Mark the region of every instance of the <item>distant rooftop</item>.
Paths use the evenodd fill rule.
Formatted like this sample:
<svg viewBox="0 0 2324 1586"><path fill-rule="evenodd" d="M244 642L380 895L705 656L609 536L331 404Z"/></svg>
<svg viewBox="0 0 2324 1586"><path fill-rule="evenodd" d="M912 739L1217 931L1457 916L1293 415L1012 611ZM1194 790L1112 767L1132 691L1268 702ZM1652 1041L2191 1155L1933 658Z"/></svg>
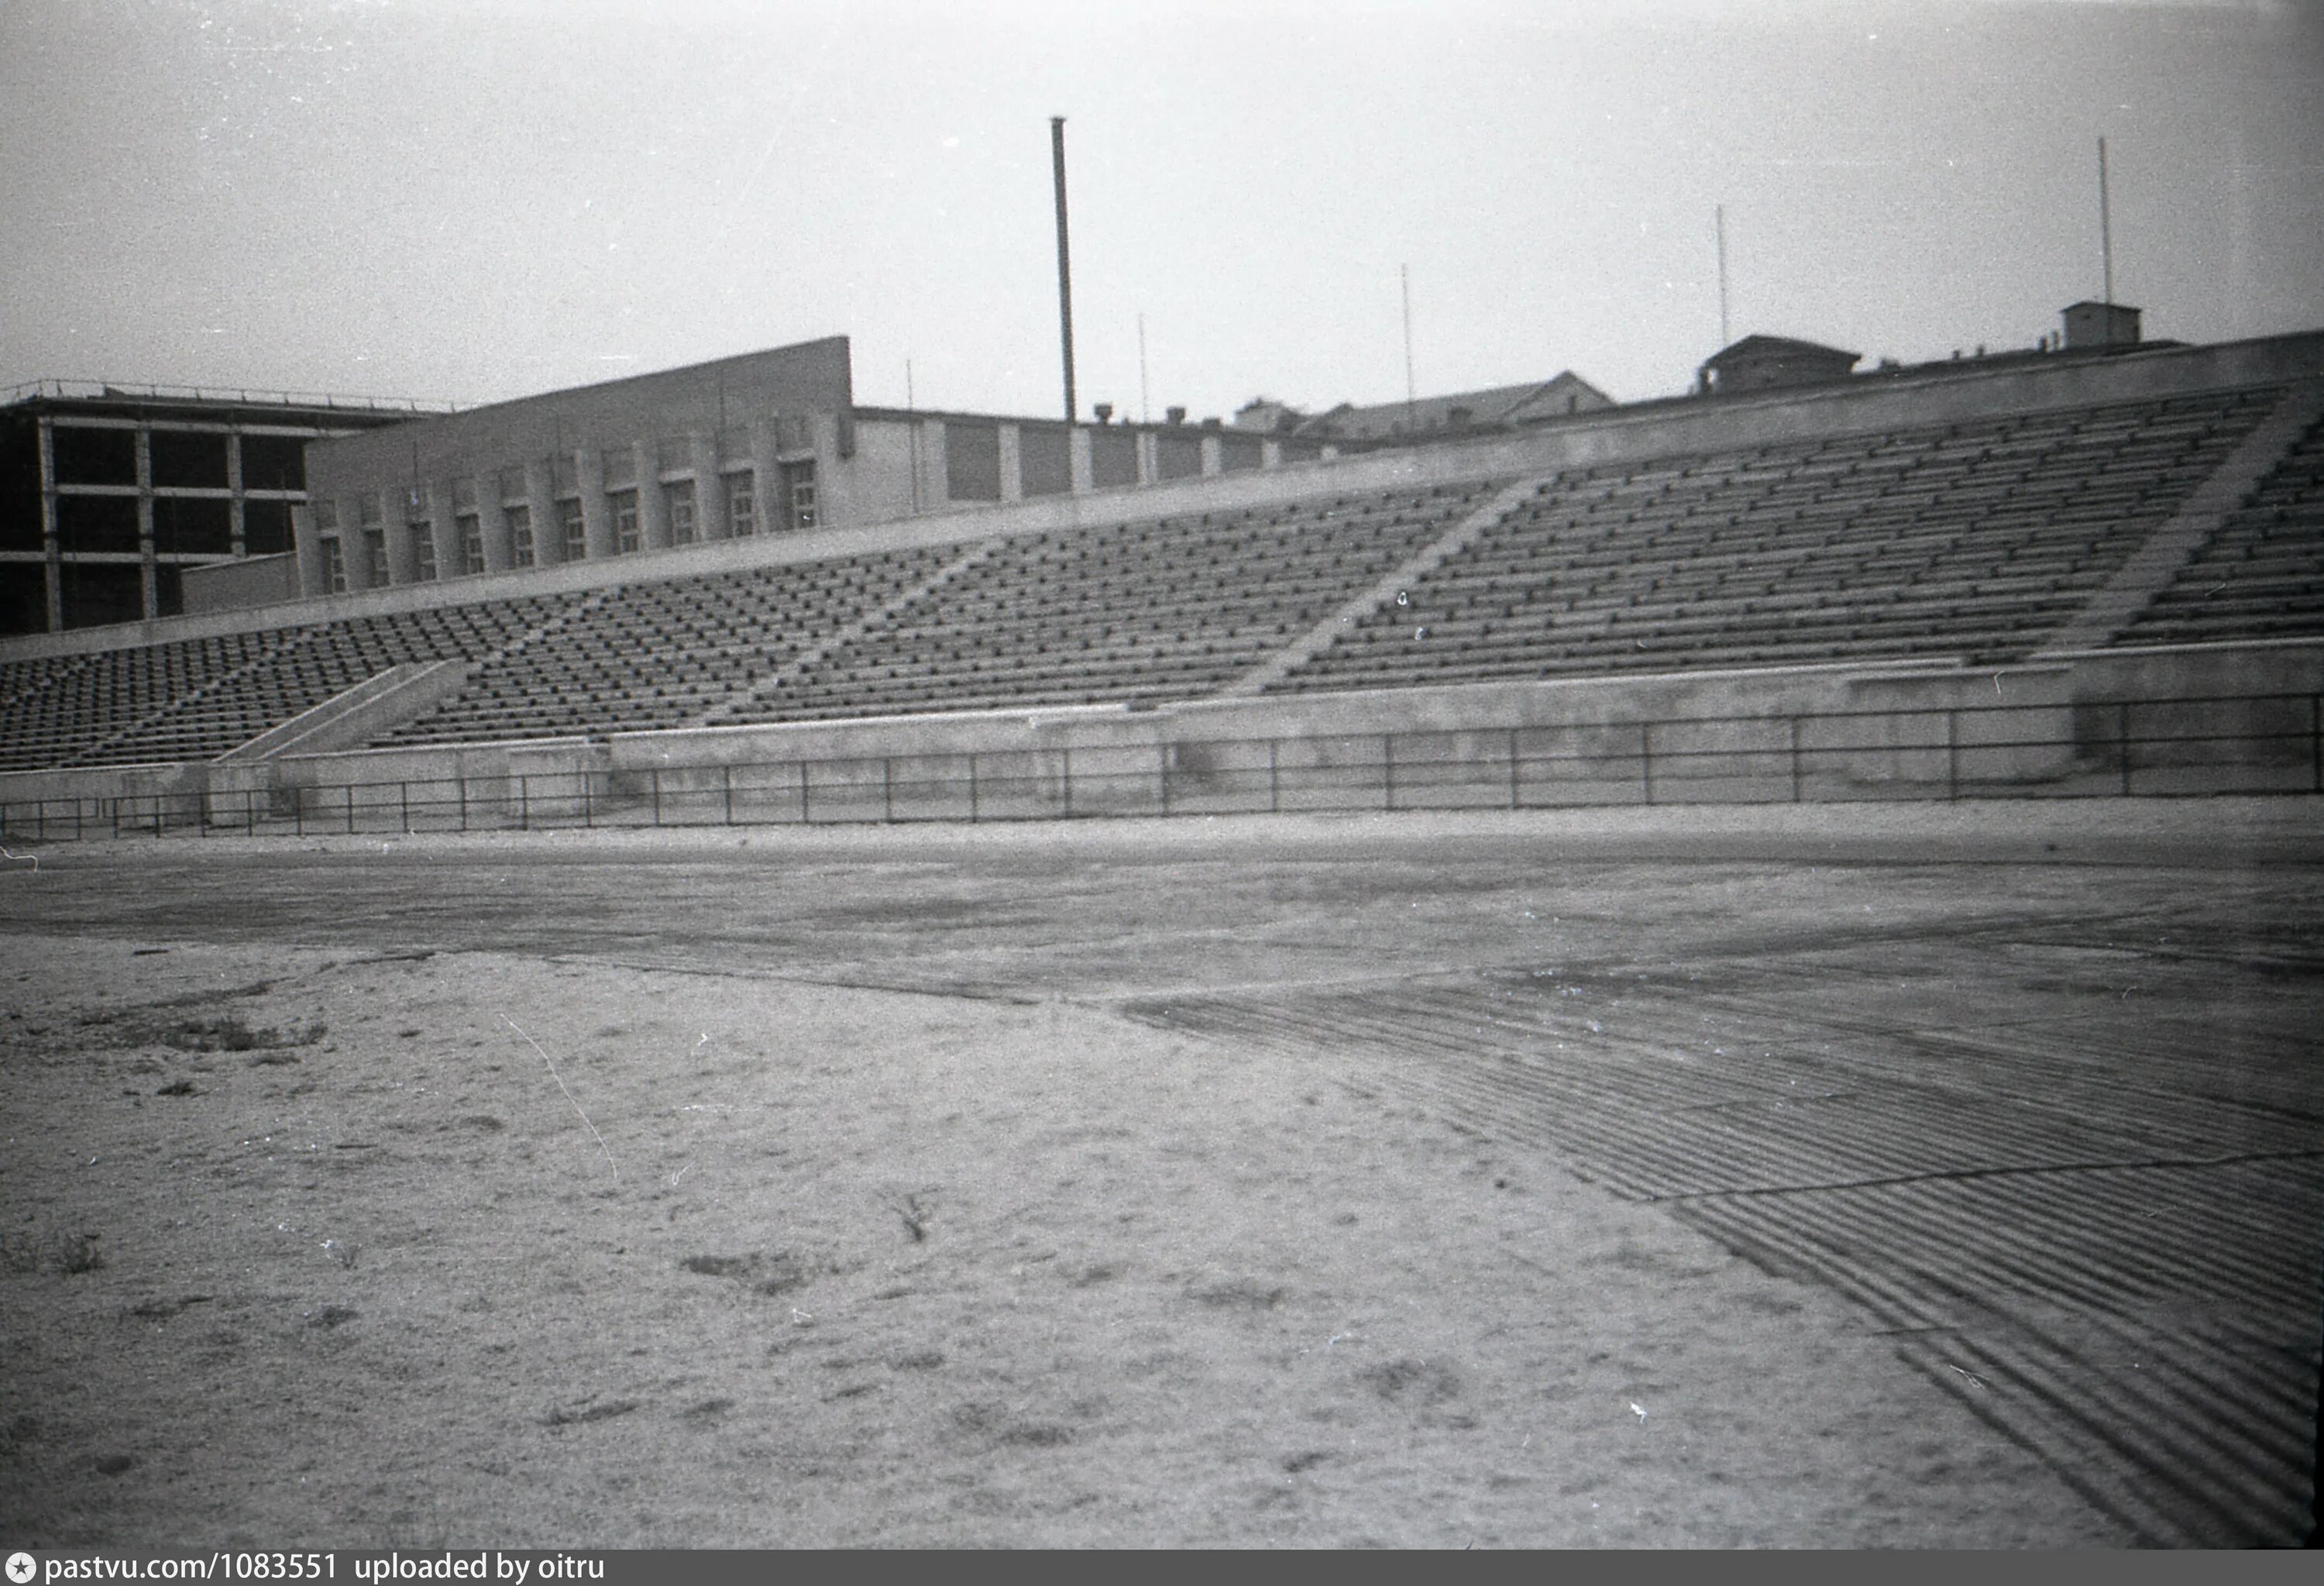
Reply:
<svg viewBox="0 0 2324 1586"><path fill-rule="evenodd" d="M438 400L361 396L320 392L148 384L48 378L21 383L0 390L0 405L37 400L161 401L278 406L305 409L336 409L370 412L447 413L458 410L460 404Z"/></svg>

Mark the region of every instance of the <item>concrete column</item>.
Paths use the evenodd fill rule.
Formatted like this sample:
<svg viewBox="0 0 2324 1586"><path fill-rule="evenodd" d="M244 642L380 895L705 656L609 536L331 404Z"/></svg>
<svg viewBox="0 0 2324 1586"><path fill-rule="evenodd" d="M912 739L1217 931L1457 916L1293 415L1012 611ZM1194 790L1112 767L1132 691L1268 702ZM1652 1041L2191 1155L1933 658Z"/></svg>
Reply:
<svg viewBox="0 0 2324 1586"><path fill-rule="evenodd" d="M695 479L696 536L698 542L706 543L731 538L731 527L727 520L724 487L718 464L716 434L696 434L690 437L690 453Z"/></svg>
<svg viewBox="0 0 2324 1586"><path fill-rule="evenodd" d="M61 554L57 515L52 419L43 415L37 422L44 579L45 624L48 632L62 632L61 587Z"/></svg>
<svg viewBox="0 0 2324 1586"><path fill-rule="evenodd" d="M915 510L922 512L942 509L948 494L944 475L941 423L914 417L908 447L911 459Z"/></svg>
<svg viewBox="0 0 2324 1586"><path fill-rule="evenodd" d="M1279 468L1283 464L1281 442L1271 438L1261 440L1261 467L1263 471Z"/></svg>
<svg viewBox="0 0 2324 1586"><path fill-rule="evenodd" d="M1218 475L1223 472L1223 450L1221 438L1205 434L1199 441L1201 474L1206 476Z"/></svg>
<svg viewBox="0 0 2324 1586"><path fill-rule="evenodd" d="M1151 430L1139 430L1137 440L1138 484L1142 486L1153 484L1159 478L1158 457L1156 437Z"/></svg>
<svg viewBox="0 0 2324 1586"><path fill-rule="evenodd" d="M418 541L420 526L411 523L408 511L400 514L387 524L386 542L391 582L399 586L418 582Z"/></svg>
<svg viewBox="0 0 2324 1586"><path fill-rule="evenodd" d="M158 593L150 444L151 431L141 425L135 432L135 458L141 580L141 612L148 620L158 614Z"/></svg>
<svg viewBox="0 0 2324 1586"><path fill-rule="evenodd" d="M290 508L293 549L300 596L310 598L327 595L327 563L320 532L317 528L313 508L309 504L299 503Z"/></svg>
<svg viewBox="0 0 2324 1586"><path fill-rule="evenodd" d="M526 494L534 532L536 565L545 567L559 565L564 558L562 530L558 515L551 460L545 456L529 459L524 466Z"/></svg>
<svg viewBox="0 0 2324 1586"><path fill-rule="evenodd" d="M401 491L389 491L383 499L374 496L358 501L358 510L352 524L343 515L339 533L343 573L349 594L372 588L368 535L383 530L391 512L400 514L403 509ZM373 506L367 521L361 508L365 500Z"/></svg>
<svg viewBox="0 0 2324 1586"><path fill-rule="evenodd" d="M230 551L234 556L242 557L246 551L244 491L240 440L241 431L237 426L226 435L227 484L232 494L229 505Z"/></svg>
<svg viewBox="0 0 2324 1586"><path fill-rule="evenodd" d="M641 549L651 551L669 549L670 541L666 498L659 476L659 442L647 438L635 444L635 473Z"/></svg>
<svg viewBox="0 0 2324 1586"><path fill-rule="evenodd" d="M461 576L463 563L458 533L452 509L452 493L447 481L432 481L420 487L420 512L423 514L426 532L434 558L438 582ZM416 579L417 549L415 539L413 558Z"/></svg>
<svg viewBox="0 0 2324 1586"><path fill-rule="evenodd" d="M1003 502L1021 501L1023 497L1021 472L1021 432L1019 425L1003 424L998 427L998 450L1001 497Z"/></svg>
<svg viewBox="0 0 2324 1586"><path fill-rule="evenodd" d="M781 492L775 424L772 416L758 416L750 422L751 459L754 470L759 522L758 531L761 536L781 532L787 521L779 498Z"/></svg>
<svg viewBox="0 0 2324 1586"><path fill-rule="evenodd" d="M1076 424L1069 430L1069 444L1071 490L1075 494L1086 493L1093 489L1093 467L1091 435L1085 428Z"/></svg>
<svg viewBox="0 0 2324 1586"><path fill-rule="evenodd" d="M479 484L475 511L482 534L486 571L492 573L507 572L514 567L512 541L505 514L500 503L496 475L488 492Z"/></svg>
<svg viewBox="0 0 2324 1586"><path fill-rule="evenodd" d="M576 476L584 518L588 558L593 561L612 559L619 552L610 504L606 499L601 447L591 446L583 447L576 459Z"/></svg>

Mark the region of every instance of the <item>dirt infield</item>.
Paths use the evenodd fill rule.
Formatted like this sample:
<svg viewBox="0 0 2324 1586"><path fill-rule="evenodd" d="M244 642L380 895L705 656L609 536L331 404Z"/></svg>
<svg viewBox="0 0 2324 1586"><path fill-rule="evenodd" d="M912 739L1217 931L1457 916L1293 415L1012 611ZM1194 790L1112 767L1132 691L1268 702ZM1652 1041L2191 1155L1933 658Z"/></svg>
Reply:
<svg viewBox="0 0 2324 1586"><path fill-rule="evenodd" d="M2317 1047L2324 825L2304 801L2066 811L1449 817L1005 828L61 846L0 876L0 1544L38 1545L739 1545L827 1543L2003 1545L2297 1541L2311 1497L2324 1130Z"/></svg>

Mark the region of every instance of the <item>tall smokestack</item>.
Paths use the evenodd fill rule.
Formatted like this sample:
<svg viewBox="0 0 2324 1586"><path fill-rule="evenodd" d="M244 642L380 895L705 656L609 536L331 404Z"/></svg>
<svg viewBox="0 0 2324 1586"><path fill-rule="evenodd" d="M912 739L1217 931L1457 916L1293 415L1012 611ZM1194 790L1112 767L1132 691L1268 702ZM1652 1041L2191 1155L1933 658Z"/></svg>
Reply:
<svg viewBox="0 0 2324 1586"><path fill-rule="evenodd" d="M1070 284L1070 269L1064 132L1065 117L1051 116L1052 137L1065 417L1070 423L1076 416L1076 410Z"/></svg>

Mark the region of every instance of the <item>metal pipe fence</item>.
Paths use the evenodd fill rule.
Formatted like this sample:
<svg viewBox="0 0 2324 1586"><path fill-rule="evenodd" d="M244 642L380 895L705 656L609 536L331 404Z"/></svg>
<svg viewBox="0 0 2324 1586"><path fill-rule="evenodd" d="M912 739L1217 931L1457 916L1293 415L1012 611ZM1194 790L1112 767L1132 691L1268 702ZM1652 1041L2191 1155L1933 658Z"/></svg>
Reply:
<svg viewBox="0 0 2324 1586"><path fill-rule="evenodd" d="M1179 740L1157 743L811 758L627 770L604 767L241 788L197 788L0 803L0 839L40 843L124 836L364 834L588 828L1010 821L1257 813L2324 793L2324 693L2288 693L1614 721L1596 724Z"/></svg>

